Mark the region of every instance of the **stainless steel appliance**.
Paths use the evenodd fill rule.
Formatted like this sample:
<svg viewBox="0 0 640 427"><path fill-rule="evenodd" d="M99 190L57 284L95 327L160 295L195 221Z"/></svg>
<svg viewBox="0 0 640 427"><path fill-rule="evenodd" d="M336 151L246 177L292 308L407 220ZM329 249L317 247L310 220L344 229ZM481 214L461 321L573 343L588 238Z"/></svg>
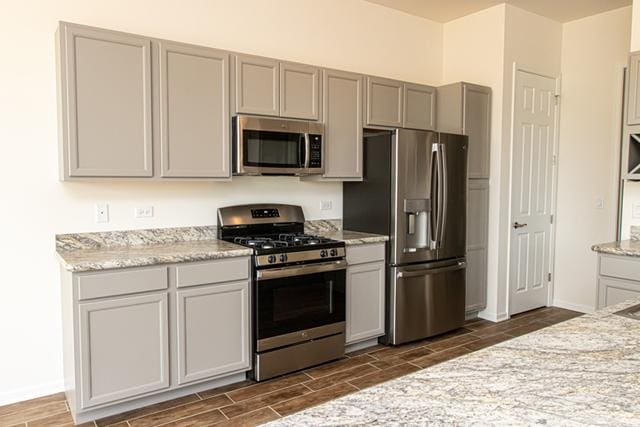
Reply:
<svg viewBox="0 0 640 427"><path fill-rule="evenodd" d="M304 233L304 214L299 206L273 204L256 204L219 208L218 213L218 234L221 239L253 248L252 316L254 353L252 377L260 381L342 357L345 350L345 293L346 267L344 242L337 241Z"/></svg>
<svg viewBox="0 0 640 427"><path fill-rule="evenodd" d="M290 120L253 116L239 115L232 118L233 162L233 174L238 175L301 175L322 174L324 170L323 159L323 139L324 129L323 124L309 121Z"/></svg>
<svg viewBox="0 0 640 427"><path fill-rule="evenodd" d="M365 131L364 144L364 181L343 183L344 224L345 229L390 235L388 245L386 334L382 341L395 345L447 332L463 325L465 300L465 273L467 137L435 132L398 129L392 131Z"/></svg>

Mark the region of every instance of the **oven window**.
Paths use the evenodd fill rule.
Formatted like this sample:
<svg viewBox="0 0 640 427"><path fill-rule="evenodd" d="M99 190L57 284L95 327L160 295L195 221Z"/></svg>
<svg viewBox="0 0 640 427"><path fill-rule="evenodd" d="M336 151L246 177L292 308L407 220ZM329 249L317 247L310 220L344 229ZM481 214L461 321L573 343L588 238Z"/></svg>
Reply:
<svg viewBox="0 0 640 427"><path fill-rule="evenodd" d="M299 168L303 162L302 158L304 143L304 136L301 134L251 130L243 130L243 147L244 165L249 166L257 166L283 168Z"/></svg>
<svg viewBox="0 0 640 427"><path fill-rule="evenodd" d="M343 321L345 320L345 270L275 279L257 281L256 316L258 339L262 339Z"/></svg>

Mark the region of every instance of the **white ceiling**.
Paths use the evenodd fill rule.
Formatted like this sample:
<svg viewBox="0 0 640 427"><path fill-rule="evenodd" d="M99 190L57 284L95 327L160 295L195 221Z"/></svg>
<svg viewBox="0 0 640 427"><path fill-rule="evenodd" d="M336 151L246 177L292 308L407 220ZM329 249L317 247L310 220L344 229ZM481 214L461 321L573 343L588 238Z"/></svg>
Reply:
<svg viewBox="0 0 640 427"><path fill-rule="evenodd" d="M626 6L630 6L633 0L366 0L391 8L439 22L446 22L487 8L502 3L507 3L560 22L566 22Z"/></svg>

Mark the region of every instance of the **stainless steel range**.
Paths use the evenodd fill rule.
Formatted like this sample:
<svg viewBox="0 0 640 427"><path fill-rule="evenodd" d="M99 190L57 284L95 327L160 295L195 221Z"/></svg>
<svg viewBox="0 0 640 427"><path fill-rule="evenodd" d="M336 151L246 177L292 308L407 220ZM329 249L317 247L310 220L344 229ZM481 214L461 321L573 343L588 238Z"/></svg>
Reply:
<svg viewBox="0 0 640 427"><path fill-rule="evenodd" d="M252 304L254 359L252 376L255 380L260 381L339 358L344 355L345 339L345 290L346 272L345 249L343 242L304 233L304 215L300 206L273 204L258 204L225 207L218 210L218 234L221 239L254 248L253 263Z"/></svg>

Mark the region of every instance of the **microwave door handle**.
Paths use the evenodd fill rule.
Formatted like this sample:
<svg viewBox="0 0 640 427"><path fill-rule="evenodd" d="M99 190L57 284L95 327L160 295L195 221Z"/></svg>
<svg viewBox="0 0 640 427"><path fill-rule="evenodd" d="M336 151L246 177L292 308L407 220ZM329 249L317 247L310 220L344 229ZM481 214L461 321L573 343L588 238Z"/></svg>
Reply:
<svg viewBox="0 0 640 427"><path fill-rule="evenodd" d="M311 149L310 144L310 136L308 132L307 132L305 133L304 134L304 167L307 171L307 173L310 166L310 153Z"/></svg>

